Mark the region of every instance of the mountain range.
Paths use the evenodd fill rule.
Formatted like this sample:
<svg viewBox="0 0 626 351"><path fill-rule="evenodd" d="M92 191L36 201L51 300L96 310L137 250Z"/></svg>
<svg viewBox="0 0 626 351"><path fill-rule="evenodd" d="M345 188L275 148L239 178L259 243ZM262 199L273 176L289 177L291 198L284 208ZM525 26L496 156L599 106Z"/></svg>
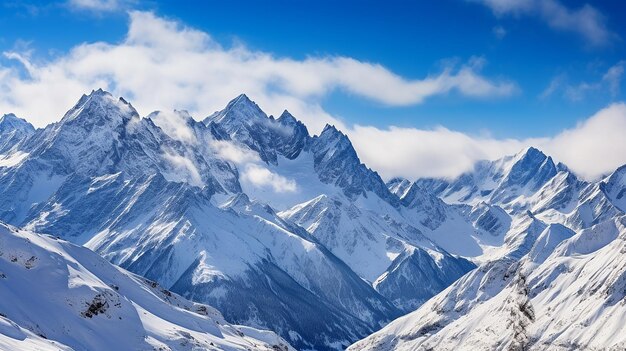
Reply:
<svg viewBox="0 0 626 351"><path fill-rule="evenodd" d="M268 115L244 94L234 98L225 108L199 121L184 111L156 111L142 118L130 103L99 89L83 96L58 122L39 129L12 114L0 118L0 221L4 222L2 236L23 253L20 257L60 255L53 263L66 268L82 262L74 254L97 260L91 250L107 260L105 273L84 268L96 278L76 285L106 298L109 305L120 299L166 320L178 332L162 333L142 317L133 327L147 344L179 349L212 342L216 348L238 347L246 343L307 350L359 349L432 349L540 347L553 343L564 349L582 345L600 347L624 345L621 338L608 335L592 339L586 328L604 328L621 319L619 306L623 301L624 266L609 260L623 250L626 172L625 166L600 181L587 182L534 147L496 161L481 161L470 171L452 179L392 179L387 182L361 162L347 135L328 124L319 135L311 135L305 125L285 110L278 118ZM0 344L7 338L41 344L58 343L68 348L81 349L86 341L40 327L48 321L24 318L24 312L0 304L3 326ZM216 342L217 329L194 329L208 316L166 317L143 306L161 310L176 309L176 316L203 305L228 332ZM76 303L56 301L64 317L97 326L114 312L82 319ZM108 289L112 269L131 289L145 291L153 282L162 293L124 295ZM7 288L13 295L35 287L7 279ZM77 269L58 270L58 279L75 282ZM571 329L559 326L584 317L586 325ZM78 296L71 283L57 293ZM11 267L9 255L0 255L0 262ZM505 315L511 327L500 330ZM572 284L580 274L589 279ZM139 342L130 336L122 342Z"/></svg>

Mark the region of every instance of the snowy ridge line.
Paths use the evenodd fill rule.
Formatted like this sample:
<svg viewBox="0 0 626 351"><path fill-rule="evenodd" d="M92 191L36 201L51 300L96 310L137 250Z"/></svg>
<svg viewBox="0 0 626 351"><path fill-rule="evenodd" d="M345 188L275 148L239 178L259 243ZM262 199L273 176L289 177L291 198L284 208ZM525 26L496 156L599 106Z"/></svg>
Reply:
<svg viewBox="0 0 626 351"><path fill-rule="evenodd" d="M190 302L150 281L114 266L87 249L50 236L39 235L0 223L0 293L3 297L0 302L0 348L4 350L110 350L114 349L135 350L188 350L194 348L221 350L293 350L286 341L271 332L228 324L217 310L206 305Z"/></svg>

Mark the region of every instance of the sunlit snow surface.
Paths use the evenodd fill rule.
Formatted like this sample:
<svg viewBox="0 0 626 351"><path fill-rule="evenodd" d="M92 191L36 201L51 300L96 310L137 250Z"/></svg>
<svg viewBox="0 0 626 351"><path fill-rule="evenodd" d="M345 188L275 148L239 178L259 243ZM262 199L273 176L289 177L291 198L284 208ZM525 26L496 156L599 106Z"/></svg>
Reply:
<svg viewBox="0 0 626 351"><path fill-rule="evenodd" d="M548 227L541 233L528 254L519 261L504 259L485 264L458 281L414 312L395 321L371 336L350 346L349 350L475 350L479 349L500 350L623 350L626 346L626 336L623 332L623 322L626 318L624 303L626 296L626 217L621 216L582 230L575 234L563 226L555 225Z"/></svg>
<svg viewBox="0 0 626 351"><path fill-rule="evenodd" d="M0 350L141 350L165 348L171 350L213 349L232 350L291 350L287 343L272 332L241 327L227 323L218 311L208 306L190 302L166 290L157 284L116 267L89 250L49 236L43 236L0 224L0 325Z"/></svg>

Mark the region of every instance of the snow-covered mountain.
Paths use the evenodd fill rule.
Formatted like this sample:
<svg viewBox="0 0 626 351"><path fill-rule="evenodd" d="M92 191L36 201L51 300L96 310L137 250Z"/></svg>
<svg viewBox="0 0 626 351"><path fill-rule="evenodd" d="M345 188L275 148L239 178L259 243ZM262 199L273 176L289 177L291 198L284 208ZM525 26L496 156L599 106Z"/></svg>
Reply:
<svg viewBox="0 0 626 351"><path fill-rule="evenodd" d="M355 203L344 196L338 195L331 197L321 196L282 212L279 215L304 227L319 241L347 264L361 277L371 283L374 288L403 311L411 311L474 267L469 261L451 255L428 239L417 229L409 224L392 206L378 198L376 204L362 202L369 201L360 197ZM378 208L377 212L373 211L374 206Z"/></svg>
<svg viewBox="0 0 626 351"><path fill-rule="evenodd" d="M218 311L209 306L188 301L162 287L156 283L116 267L89 250L54 237L36 234L0 223L0 343L0 350L195 350L293 350L284 340L272 332L229 324Z"/></svg>
<svg viewBox="0 0 626 351"><path fill-rule="evenodd" d="M0 117L0 154L8 153L14 147L22 143L35 132L35 127L26 121L11 113ZM11 165L5 158L4 162L0 160L0 164ZM18 160L14 159L14 163Z"/></svg>
<svg viewBox="0 0 626 351"><path fill-rule="evenodd" d="M301 348L340 348L378 328L400 313L395 307L302 228L278 217L272 208L261 203L248 201L242 193L237 166L219 155L225 142L237 148L221 125L205 126L179 111L168 117L177 125L159 127L159 113L141 119L130 103L99 90L82 97L60 122L38 131L17 149L26 156L14 166L0 168L0 219L33 230L60 236L93 249L114 263L158 282L169 289L191 299L216 306L229 321L273 329ZM186 133L184 138L171 136L182 132ZM224 204L227 197L235 198Z"/></svg>
<svg viewBox="0 0 626 351"><path fill-rule="evenodd" d="M532 195L536 194L547 183L561 171L570 173L562 164L555 164L551 157L546 155L536 148L530 147L513 156L509 156L495 161L483 161L477 162L472 170L452 179L435 179L431 178L419 179L417 183L449 203L460 203L473 205L480 202L485 202L497 205L511 211L522 211L530 208L534 205Z"/></svg>
<svg viewBox="0 0 626 351"><path fill-rule="evenodd" d="M237 96L225 108L198 122L185 111L155 111L143 119L129 102L98 89L80 99L59 122L36 130L25 121L9 115L0 120L0 220L32 232L48 233L91 249L113 263L190 300L216 307L228 322L274 331L298 349L341 349L375 331L402 314L413 311L418 317L455 290L453 316L470 315L477 301L491 302L500 292L509 289L517 268L527 265L544 266L560 248L560 243L612 222L617 229L626 207L626 172L624 166L599 182L585 182L534 147L496 161L480 161L472 170L455 179L393 179L386 183L360 160L348 137L333 126L326 126L319 135L310 135L305 125L285 110L278 119L267 115L245 95ZM437 322L441 328L457 320L448 314ZM380 334L393 340L396 331L386 328Z"/></svg>
<svg viewBox="0 0 626 351"><path fill-rule="evenodd" d="M625 166L601 180L591 183L580 180L562 164L555 165L550 157L532 147L518 154L495 161L483 161L476 164L474 170L454 179L421 179L414 183L433 192L456 207L472 223L476 231L468 234L480 245L481 253L472 259L480 265L413 312L392 322L381 330L351 346L348 350L618 350L626 347L626 339L619 332L625 316L623 307L625 287L626 265L621 257L625 251L626 221L623 198L626 193ZM392 191L403 194L413 185L404 179L394 179L387 184ZM455 248L448 247L449 252L455 252Z"/></svg>
<svg viewBox="0 0 626 351"><path fill-rule="evenodd" d="M437 243L452 253L474 258L481 262L491 257L487 252L508 250L506 238L513 229L511 223L529 213L547 224L556 223L562 224L574 230L586 228L624 213L621 193L626 187L626 182L622 179L623 167L601 181L589 182L580 179L563 164L555 164L552 158L535 148L530 147L515 155L492 161L481 161L476 163L473 170L453 179L419 179L414 183L439 197L448 204L453 204L473 225L475 232L467 231L480 247L478 253L447 246L442 242ZM405 189L410 182L403 179L395 179L388 183L390 189ZM471 247L465 242L464 248Z"/></svg>
<svg viewBox="0 0 626 351"><path fill-rule="evenodd" d="M349 350L524 350L620 350L626 348L626 335L622 332L626 311L624 304L626 296L626 263L624 256L626 233L626 217L619 216L575 233L560 224L547 225L535 241L531 250L521 260L501 259L483 265L462 278L414 312L398 319L371 336L351 346Z"/></svg>
<svg viewBox="0 0 626 351"><path fill-rule="evenodd" d="M113 263L148 278L189 299L217 307L228 321L274 330L299 349L340 349L376 330L400 314L414 309L475 266L462 258L451 254L430 239L437 228L445 228L451 207L435 198L434 206L421 206L389 191L380 176L361 163L347 136L330 125L318 136L310 136L305 126L286 111L277 119L268 116L244 94L202 122L196 122L186 111L155 112L142 119L130 103L99 89L81 97L59 122L37 130L14 124L31 132L7 144L6 163L0 163L0 220L33 231L51 234L92 249ZM323 198L328 200L317 203L318 215L298 213L297 209ZM350 239L359 243L361 249L348 252ZM440 217L435 221L428 221L428 210ZM452 236L472 226L468 220ZM364 265L367 257L376 257Z"/></svg>

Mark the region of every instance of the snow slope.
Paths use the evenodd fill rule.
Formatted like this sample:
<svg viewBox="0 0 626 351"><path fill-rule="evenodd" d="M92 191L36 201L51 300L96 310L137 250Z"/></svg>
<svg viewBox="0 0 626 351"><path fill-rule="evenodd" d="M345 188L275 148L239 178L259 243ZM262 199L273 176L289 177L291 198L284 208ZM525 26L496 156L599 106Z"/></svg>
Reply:
<svg viewBox="0 0 626 351"><path fill-rule="evenodd" d="M503 259L487 263L465 276L414 312L398 319L371 336L352 345L349 350L568 350L623 350L626 346L626 334L622 333L626 312L626 260L624 255L626 238L626 217L620 216L575 233L560 225L549 226L541 234L529 253L520 260Z"/></svg>
<svg viewBox="0 0 626 351"><path fill-rule="evenodd" d="M196 349L217 350L293 350L288 344L274 333L230 324L212 307L188 301L152 282L114 266L90 250L50 236L39 235L0 223L0 333L0 349L7 350L188 350Z"/></svg>
<svg viewBox="0 0 626 351"><path fill-rule="evenodd" d="M411 311L474 267L470 262L451 255L428 239L417 229L404 221L402 216L389 204L372 194L367 199L359 197L354 203L343 194L333 196L321 195L314 199L279 213L281 217L301 225L334 254L341 259L362 278L372 284L375 289L390 300L403 311Z"/></svg>

